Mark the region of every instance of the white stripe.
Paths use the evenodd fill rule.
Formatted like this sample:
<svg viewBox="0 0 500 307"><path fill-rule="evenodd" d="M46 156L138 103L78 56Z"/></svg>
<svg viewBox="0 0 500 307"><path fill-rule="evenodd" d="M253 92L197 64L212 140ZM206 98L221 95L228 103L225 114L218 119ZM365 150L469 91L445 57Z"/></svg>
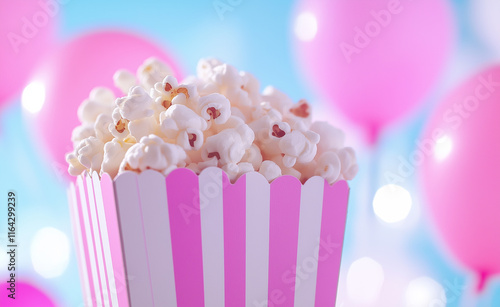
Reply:
<svg viewBox="0 0 500 307"><path fill-rule="evenodd" d="M99 228L96 211L93 189L92 180L90 176L86 176L87 187L92 226L93 228L94 239L96 243L95 245L97 257L97 261L101 282L101 290L103 295L104 305L105 307L109 307L109 298L107 286L107 282L106 275L102 253L102 247Z"/></svg>
<svg viewBox="0 0 500 307"><path fill-rule="evenodd" d="M298 241L297 260L297 270L301 270L302 274L296 274L295 306L314 306L315 300L318 260L319 242L321 227L321 221L323 201L324 181L323 177L312 177L302 186L301 195Z"/></svg>
<svg viewBox="0 0 500 307"><path fill-rule="evenodd" d="M123 245L124 264L126 269L127 287L129 291L130 306L154 306L152 294L151 282L146 248L146 244L144 236L144 230L141 215L140 199L139 195L137 177L136 173L130 172L126 172L119 175L115 180L115 187L117 207L121 236ZM162 242L157 243L162 245Z"/></svg>
<svg viewBox="0 0 500 307"><path fill-rule="evenodd" d="M155 171L149 170L140 174L138 178L139 190L141 201L144 228L152 286L153 298L155 306L177 306L171 238L166 185L165 176Z"/></svg>
<svg viewBox="0 0 500 307"><path fill-rule="evenodd" d="M71 181L68 191L68 198L70 201L70 209L74 234L75 241L75 245L80 271L84 302L85 302L85 306L91 307L92 303L89 278L85 258L85 252L83 246L83 242L82 231L80 222L79 217L77 201L75 188L73 183Z"/></svg>
<svg viewBox="0 0 500 307"><path fill-rule="evenodd" d="M91 228L88 215L88 206L86 201L84 185L82 179L83 175L77 177L77 183L79 190L84 224L86 239L87 244L92 276L96 302L96 306L102 306L102 302L98 279L97 268L93 243L93 239L91 233Z"/></svg>
<svg viewBox="0 0 500 307"><path fill-rule="evenodd" d="M199 178L200 212L202 239L203 267L204 287L205 307L224 307L224 239L223 216L222 170L219 168L211 167L202 171Z"/></svg>
<svg viewBox="0 0 500 307"><path fill-rule="evenodd" d="M100 181L98 175L94 172L92 180L93 184L95 197L97 210L97 215L99 222L100 232L102 240L102 245L104 253L104 257L107 275L107 280L109 285L111 298L112 306L118 306L118 300L116 287L115 283L113 266L111 256L110 246L108 234L105 214Z"/></svg>
<svg viewBox="0 0 500 307"><path fill-rule="evenodd" d="M267 306L268 298L268 277L269 255L269 229L270 207L270 186L267 180L259 173L254 172L246 174L246 307L263 306Z"/></svg>

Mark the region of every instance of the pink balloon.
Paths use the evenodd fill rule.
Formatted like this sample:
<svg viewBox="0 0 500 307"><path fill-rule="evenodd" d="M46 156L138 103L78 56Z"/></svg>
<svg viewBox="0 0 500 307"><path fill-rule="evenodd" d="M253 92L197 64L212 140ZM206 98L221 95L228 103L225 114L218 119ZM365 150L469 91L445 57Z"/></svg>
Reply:
<svg viewBox="0 0 500 307"><path fill-rule="evenodd" d="M13 293L8 289L10 287L10 283L3 281L1 289L0 294L0 306L32 307L34 306L39 307L56 307L57 305L49 296L40 289L29 283L22 281L17 280L15 286L15 299L10 298L7 296ZM10 279L6 277L7 282Z"/></svg>
<svg viewBox="0 0 500 307"><path fill-rule="evenodd" d="M428 0L410 1L388 0L358 0L354 1L338 0L302 0L298 5L295 31L301 33L296 41L298 61L312 85L351 120L366 131L370 142L374 142L381 128L413 110L420 103L436 81L449 55L453 40L453 24L451 8L447 0Z"/></svg>
<svg viewBox="0 0 500 307"><path fill-rule="evenodd" d="M49 1L27 0L20 1L0 0L0 106L8 102L14 94L18 94L25 84L29 77L32 70L48 51L52 46L54 39L54 33L57 16L59 12L59 6L56 1L51 2Z"/></svg>
<svg viewBox="0 0 500 307"><path fill-rule="evenodd" d="M498 119L500 114L500 66L496 66L472 77L449 95L433 113L420 141L422 154L426 156L421 166L420 181L427 198L428 209L437 229L454 256L462 263L479 275L478 291L484 288L485 283L491 275L500 273L500 195L499 190L500 158L500 123Z"/></svg>
<svg viewBox="0 0 500 307"><path fill-rule="evenodd" d="M160 47L142 37L128 33L116 31L99 31L84 35L73 40L56 52L35 75L32 81L38 81L44 84L46 92L45 101L41 110L32 117L26 119L33 122L32 126L40 146L46 148L50 154L49 158L53 160L52 168L60 174L66 174L67 164L65 160L65 154L73 150L71 140L71 134L73 129L80 124L77 115L77 110L82 101L87 98L92 88L99 86L105 86L115 90L115 95L122 95L113 85L113 74L119 69L127 69L135 74L137 69L147 58L154 56L162 60L170 66L179 78L180 71L173 58Z"/></svg>

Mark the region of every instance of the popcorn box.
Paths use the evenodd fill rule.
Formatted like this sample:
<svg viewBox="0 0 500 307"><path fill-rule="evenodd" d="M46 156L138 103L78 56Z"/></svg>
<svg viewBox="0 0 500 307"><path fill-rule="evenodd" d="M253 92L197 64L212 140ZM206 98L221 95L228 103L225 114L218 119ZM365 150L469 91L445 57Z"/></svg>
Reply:
<svg viewBox="0 0 500 307"><path fill-rule="evenodd" d="M254 172L245 174L233 184L221 169L210 167L198 175L184 168L174 170L166 177L156 171L147 171L140 174L128 172L119 175L114 181L105 173L100 180L97 174L81 174L68 190L83 291L86 306L171 306L196 307L247 306L251 307L270 306L335 306L349 191L347 183L342 180L330 186L322 177L313 177L303 185L294 177L282 176L269 183L261 174Z"/></svg>

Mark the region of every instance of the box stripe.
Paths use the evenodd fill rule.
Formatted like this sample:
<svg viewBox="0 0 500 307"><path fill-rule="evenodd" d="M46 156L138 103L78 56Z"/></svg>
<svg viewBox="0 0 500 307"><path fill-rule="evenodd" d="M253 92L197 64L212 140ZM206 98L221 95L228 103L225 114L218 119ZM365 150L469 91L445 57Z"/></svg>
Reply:
<svg viewBox="0 0 500 307"><path fill-rule="evenodd" d="M246 180L246 305L247 307L264 306L268 306L263 304L268 302L269 251L269 226L270 204L270 186L267 180L259 173L254 172L245 174Z"/></svg>
<svg viewBox="0 0 500 307"><path fill-rule="evenodd" d="M297 269L295 281L295 306L314 306L318 261L318 257L320 237L324 187L324 179L321 177L313 177L306 182L302 187L299 225L297 263L296 265Z"/></svg>
<svg viewBox="0 0 500 307"><path fill-rule="evenodd" d="M92 295L89 278L90 270L87 266L86 256L85 254L86 246L85 241L82 235L84 230L83 226L80 221L79 208L80 207L76 195L75 185L71 182L68 191L68 199L70 203L70 212L71 216L73 233L75 242L75 250L76 252L82 289L83 298L86 306L92 306Z"/></svg>
<svg viewBox="0 0 500 307"><path fill-rule="evenodd" d="M176 169L166 178L167 192L172 242L172 247L177 300L178 307L200 307L204 306L203 266L202 254L200 210L198 176L188 169Z"/></svg>
<svg viewBox="0 0 500 307"><path fill-rule="evenodd" d="M87 201L88 195L86 191L86 186L85 181L83 176L79 176L77 180L77 184L80 196L81 211L79 213L82 218L85 231L86 244L87 250L87 258L90 264L91 275L91 282L93 285L93 291L92 300L95 306L102 306L102 295L100 289L101 288L100 283L96 261L96 256L94 248L94 243L92 229L90 225L88 203Z"/></svg>
<svg viewBox="0 0 500 307"><path fill-rule="evenodd" d="M331 187L325 180L324 187L324 196L322 213L319 261L316 289L315 307L324 307L335 306L343 243L347 210L347 205L349 190L346 181L339 181Z"/></svg>
<svg viewBox="0 0 500 307"><path fill-rule="evenodd" d="M225 172L222 176L223 180L223 185L224 243L225 305L228 306L245 306L245 247L246 241L245 237L246 225L245 217L246 193L246 181L243 175L236 183L231 184Z"/></svg>
<svg viewBox="0 0 500 307"><path fill-rule="evenodd" d="M142 223L142 215L138 188L137 177L136 173L124 173L115 180L115 189L123 248L128 284L129 284L130 306L154 306L145 240L144 235L144 229Z"/></svg>
<svg viewBox="0 0 500 307"><path fill-rule="evenodd" d="M155 171L150 170L142 173L138 176L143 221L148 257L149 269L151 276L153 298L155 306L176 306L177 304L175 289L174 269L173 264L170 227L167 200L167 194L165 178L162 174Z"/></svg>
<svg viewBox="0 0 500 307"><path fill-rule="evenodd" d="M294 307L295 266L297 261L297 249L300 207L301 184L295 177L287 176L283 176L276 179L271 183L270 203L269 268L269 281L268 290L269 304L278 305L281 307Z"/></svg>
<svg viewBox="0 0 500 307"><path fill-rule="evenodd" d="M100 183L103 202L103 207L105 216L109 242L109 247L115 283L115 291L117 295L118 303L120 307L129 307L129 298L127 286L128 286L122 251L121 237L120 232L115 199L113 182L107 174L102 174Z"/></svg>
<svg viewBox="0 0 500 307"><path fill-rule="evenodd" d="M201 230L202 238L204 291L206 307L224 307L224 286L224 234L223 211L222 170L219 168L211 167L204 170L199 176L199 183L200 187L199 191L200 207Z"/></svg>
<svg viewBox="0 0 500 307"><path fill-rule="evenodd" d="M90 213L90 219L92 227L94 239L94 243L97 262L98 270L99 275L101 283L101 291L103 302L105 307L109 307L110 305L109 291L107 283L107 277L105 268L104 264L100 230L98 218L97 219L96 205L94 191L92 181L92 179L88 173L85 177L86 186L88 194L88 202Z"/></svg>

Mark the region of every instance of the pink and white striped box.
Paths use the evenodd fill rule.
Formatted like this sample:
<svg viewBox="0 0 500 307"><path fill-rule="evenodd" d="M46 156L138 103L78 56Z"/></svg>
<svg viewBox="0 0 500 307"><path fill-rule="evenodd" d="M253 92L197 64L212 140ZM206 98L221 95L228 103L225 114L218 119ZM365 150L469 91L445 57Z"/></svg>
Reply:
<svg viewBox="0 0 500 307"><path fill-rule="evenodd" d="M86 306L145 306L218 307L229 306L267 307L277 306L284 307L335 306L349 190L345 180L330 186L322 177L312 177L303 186L295 177L285 176L279 177L270 184L260 173L248 173L232 184L220 168L208 168L198 175L187 169L177 169L166 177L155 171L147 171L140 174L129 172L121 174L113 181L107 174L102 176L83 174L68 188L83 291Z"/></svg>

